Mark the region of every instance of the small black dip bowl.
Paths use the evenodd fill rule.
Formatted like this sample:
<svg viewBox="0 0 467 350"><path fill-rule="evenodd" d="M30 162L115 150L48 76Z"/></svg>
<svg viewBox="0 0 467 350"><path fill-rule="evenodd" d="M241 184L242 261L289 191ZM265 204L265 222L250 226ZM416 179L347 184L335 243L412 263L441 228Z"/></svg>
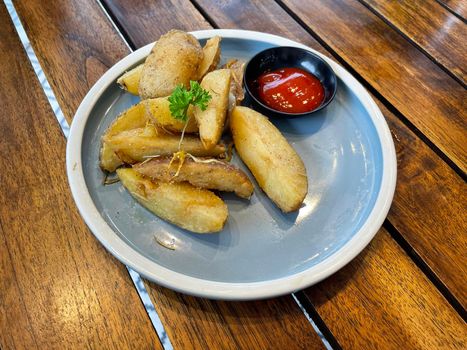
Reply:
<svg viewBox="0 0 467 350"><path fill-rule="evenodd" d="M315 54L304 49L293 47L276 47L262 51L254 56L246 65L244 77L244 84L246 92L246 98L243 104L249 106L265 115L269 117L293 117L308 116L324 108L331 102L335 95L337 88L337 83L335 74L329 65L322 58ZM279 69L288 67L301 69L312 74L319 79L324 88L325 96L321 105L311 111L300 113L289 113L276 110L264 104L258 96L255 81L264 73Z"/></svg>

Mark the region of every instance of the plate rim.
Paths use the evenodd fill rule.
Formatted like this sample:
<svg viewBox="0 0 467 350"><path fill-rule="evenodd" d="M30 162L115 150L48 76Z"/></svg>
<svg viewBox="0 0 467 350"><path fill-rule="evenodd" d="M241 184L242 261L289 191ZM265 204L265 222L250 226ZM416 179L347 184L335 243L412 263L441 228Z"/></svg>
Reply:
<svg viewBox="0 0 467 350"><path fill-rule="evenodd" d="M82 217L93 234L114 257L146 278L163 286L186 294L214 299L237 300L247 300L268 298L291 293L315 284L339 270L356 257L369 243L381 227L390 208L396 187L397 169L396 153L390 130L381 111L367 91L349 72L330 58L311 48L292 40L279 36L261 32L233 29L214 29L189 32L199 39L207 39L216 35L226 38L243 39L259 41L275 45L300 47L310 51L325 59L340 79L344 81L360 101L370 116L381 144L383 169L380 188L374 204L363 225L341 248L319 263L303 271L282 278L253 282L218 282L185 275L162 266L140 254L115 233L100 214L95 205L87 188L82 167L82 142L85 126L91 111L97 101L110 84L114 83L120 75L148 55L154 43L149 44L127 55L110 68L93 86L86 95L77 110L72 122L66 148L66 166L69 185L75 202Z"/></svg>

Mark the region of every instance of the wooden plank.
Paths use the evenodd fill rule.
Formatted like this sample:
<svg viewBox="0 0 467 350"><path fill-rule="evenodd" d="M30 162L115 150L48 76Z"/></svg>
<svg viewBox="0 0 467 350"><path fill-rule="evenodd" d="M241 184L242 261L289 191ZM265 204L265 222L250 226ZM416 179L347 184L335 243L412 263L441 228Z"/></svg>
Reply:
<svg viewBox="0 0 467 350"><path fill-rule="evenodd" d="M103 2L115 18L119 19L119 24L123 31L134 46L135 47L141 47L154 41L167 32L167 28L188 31L207 29L211 28L208 23L189 1L183 0L174 0L170 1L164 0L155 2L150 0L139 0L135 2L131 2L123 0L103 0ZM154 19L157 19L157 25L155 25Z"/></svg>
<svg viewBox="0 0 467 350"><path fill-rule="evenodd" d="M32 328L29 321L27 311L14 270L13 263L10 256L2 227L0 225L0 319L0 348L13 349L23 348L28 349L37 348Z"/></svg>
<svg viewBox="0 0 467 350"><path fill-rule="evenodd" d="M464 0L436 0L441 4L442 4L447 8L457 15L465 20L467 19L467 2Z"/></svg>
<svg viewBox="0 0 467 350"><path fill-rule="evenodd" d="M0 348L109 348L117 345L122 348L162 348L125 267L115 261L89 233L74 206L68 188L65 172L65 141L56 120L22 47L5 7L0 4L0 37L9 39L0 41L0 72L4 86L0 91L3 111L0 115L0 165L2 169L0 173Z"/></svg>
<svg viewBox="0 0 467 350"><path fill-rule="evenodd" d="M259 301L239 302L215 301L183 295L150 283L149 289L157 311L175 348L185 349L189 348L198 349L311 349L324 349L323 344L316 339L316 335L291 296Z"/></svg>
<svg viewBox="0 0 467 350"><path fill-rule="evenodd" d="M379 101L374 98L386 118L393 133L398 156L398 179L396 191L389 217L391 222L463 306L467 305L465 282L457 277L466 275L466 258L459 246L465 245L466 222L464 216L466 209L464 181L422 141ZM215 19L218 27L239 28L271 32L278 35L282 35L301 42L325 54L330 54L319 44L277 4L265 4L260 1L244 1L240 0L219 4L206 0L199 0L198 4ZM232 11L237 8L241 8L250 15L245 16L244 12ZM447 240L445 232L450 232Z"/></svg>
<svg viewBox="0 0 467 350"><path fill-rule="evenodd" d="M304 344L309 349L323 348L323 344L302 312L290 296L271 300L240 304L233 310L225 303L187 297L153 285L149 285L150 292L157 310L163 316L164 326L175 348L190 348L203 344L217 344L226 348L250 348L258 344L271 345L280 344L292 349L299 348ZM92 61L102 62L99 55L106 57L106 66L113 63L110 53L126 50L121 44L121 40L104 21L99 9L94 1L69 2L51 6L47 3L20 1L17 7L21 17L27 25L26 29L29 35L34 37L33 46L50 80L54 81L54 92L58 89L63 101L68 101L63 111L69 118L86 91L81 87L75 87L76 84L89 85L98 77L93 74L91 79L86 77L86 60L75 59L90 53L84 43L76 42L76 38L90 38L93 42ZM144 11L142 18L158 24L158 18L172 17L179 7L161 6L157 5L151 10L135 2L131 2L131 7L135 10ZM77 7L86 14L86 20L83 24L77 19L71 18L79 13L75 11ZM42 20L47 13L47 29L42 30L43 26ZM142 38L143 42L156 40L153 32L148 39ZM160 25L158 29L162 32L170 30L172 26L164 28ZM51 33L61 40L49 41ZM63 19L63 11L70 13L70 18ZM99 29L101 31L99 39L92 38ZM66 81L67 89L60 90L61 83ZM194 14L191 18L201 18ZM176 313L172 310L184 310Z"/></svg>
<svg viewBox="0 0 467 350"><path fill-rule="evenodd" d="M331 331L336 337L343 348L354 349L466 349L467 330L464 322L456 312L448 306L446 301L431 283L416 267L383 228L366 249L355 260L333 276L313 288L306 289L305 293Z"/></svg>
<svg viewBox="0 0 467 350"><path fill-rule="evenodd" d="M467 92L463 87L421 52L360 3L346 0L319 0L312 2L305 2L298 0L284 0L285 4L315 33L331 48L358 72L364 79L396 108L463 171L467 171L467 155L466 110Z"/></svg>
<svg viewBox="0 0 467 350"><path fill-rule="evenodd" d="M95 1L71 1L63 0L51 2L34 0L30 1L21 0L14 3L20 18L47 78L52 88L66 119L70 122L77 108L85 95L96 81L114 64L130 52L128 48L114 29ZM73 28L93 28L93 30L79 31Z"/></svg>
<svg viewBox="0 0 467 350"><path fill-rule="evenodd" d="M396 2L390 2L383 0L359 0L370 8L394 28L429 55L433 59L450 72L465 85L467 77L467 46L463 44L467 39L467 26L457 17L434 0L419 0Z"/></svg>
<svg viewBox="0 0 467 350"><path fill-rule="evenodd" d="M467 222L464 217L467 210L466 186L464 181L423 142L390 113L387 109L380 105L392 131L397 152L398 164L398 177L395 195L388 217L391 222L442 283L446 286L463 308L467 307L467 290L465 280L458 276L467 276L467 256L465 252L467 245Z"/></svg>

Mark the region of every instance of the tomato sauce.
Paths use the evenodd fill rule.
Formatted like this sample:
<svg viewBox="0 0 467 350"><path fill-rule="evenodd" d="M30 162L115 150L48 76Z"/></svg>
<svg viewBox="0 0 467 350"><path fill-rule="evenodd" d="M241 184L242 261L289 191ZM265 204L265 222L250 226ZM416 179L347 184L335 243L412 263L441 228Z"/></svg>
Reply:
<svg viewBox="0 0 467 350"><path fill-rule="evenodd" d="M302 113L309 112L319 107L324 99L324 89L318 78L311 74L303 70L296 68L283 68L264 73L255 81L259 98L269 107L275 110L291 113Z"/></svg>

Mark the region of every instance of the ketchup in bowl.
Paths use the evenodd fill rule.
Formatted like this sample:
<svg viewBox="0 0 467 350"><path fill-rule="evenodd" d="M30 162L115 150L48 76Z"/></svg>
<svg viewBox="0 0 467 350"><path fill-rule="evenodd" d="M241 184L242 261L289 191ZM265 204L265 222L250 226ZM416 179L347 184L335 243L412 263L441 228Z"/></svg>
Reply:
<svg viewBox="0 0 467 350"><path fill-rule="evenodd" d="M258 96L264 104L273 109L278 111L290 113L303 113L310 112L319 107L324 99L325 95L324 89L319 79L310 73L297 68L282 68L276 70L264 73L256 79L255 84L257 88Z"/></svg>

